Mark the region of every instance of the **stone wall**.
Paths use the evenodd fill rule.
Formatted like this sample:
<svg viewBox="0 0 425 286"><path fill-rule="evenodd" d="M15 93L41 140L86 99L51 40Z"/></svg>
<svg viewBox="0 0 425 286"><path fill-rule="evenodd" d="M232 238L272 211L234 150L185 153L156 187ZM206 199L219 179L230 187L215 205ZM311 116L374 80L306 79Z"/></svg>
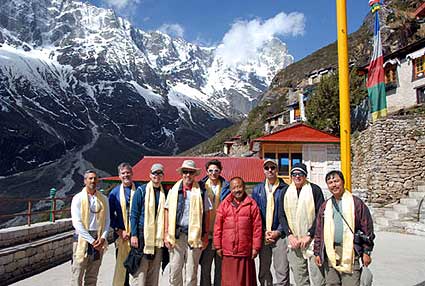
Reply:
<svg viewBox="0 0 425 286"><path fill-rule="evenodd" d="M54 223L48 222L37 223L30 226L20 226L0 229L0 249L14 245L16 245L33 241L59 233L65 232L73 229L71 219L64 219L58 220Z"/></svg>
<svg viewBox="0 0 425 286"><path fill-rule="evenodd" d="M380 206L399 201L399 199L406 196L409 192L414 190L418 182L425 181L425 115L416 115L395 116L395 115L379 120L357 136L353 136L352 141L352 186L353 190L358 189L367 190L367 201L373 205Z"/></svg>
<svg viewBox="0 0 425 286"><path fill-rule="evenodd" d="M73 230L62 232L58 231L65 223L59 221L56 223L42 224L42 226L34 225L32 228L41 229L47 233L48 232L50 236L33 241L22 243L9 247L0 249L0 285L6 285L36 274L60 264L72 258L72 242ZM18 233L16 229L11 229L11 233L7 233L7 229L2 229L2 237L14 237ZM29 230L22 231L28 237ZM56 231L55 234L51 235L52 229Z"/></svg>

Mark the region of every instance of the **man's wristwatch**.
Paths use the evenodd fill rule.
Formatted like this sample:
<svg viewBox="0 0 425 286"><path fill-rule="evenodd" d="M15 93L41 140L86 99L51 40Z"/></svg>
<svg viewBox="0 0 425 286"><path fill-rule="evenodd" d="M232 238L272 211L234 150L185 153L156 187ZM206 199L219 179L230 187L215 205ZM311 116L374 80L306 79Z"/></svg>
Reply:
<svg viewBox="0 0 425 286"><path fill-rule="evenodd" d="M369 257L371 255L372 251L370 250L364 250L363 253L368 255Z"/></svg>

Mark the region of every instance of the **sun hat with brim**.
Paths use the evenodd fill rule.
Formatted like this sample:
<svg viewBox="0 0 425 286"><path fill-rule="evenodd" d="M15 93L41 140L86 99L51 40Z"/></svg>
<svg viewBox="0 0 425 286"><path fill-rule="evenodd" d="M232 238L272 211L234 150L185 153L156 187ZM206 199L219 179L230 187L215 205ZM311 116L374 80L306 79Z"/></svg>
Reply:
<svg viewBox="0 0 425 286"><path fill-rule="evenodd" d="M264 159L263 166L267 166L265 165L269 163L274 165L276 166L278 165L276 161L277 160L271 159L266 159L265 161Z"/></svg>
<svg viewBox="0 0 425 286"><path fill-rule="evenodd" d="M181 166L182 167L177 168L177 173L178 171L181 175L183 170L191 170L195 171L195 174L196 176L200 174L201 170L200 168L197 168L195 162L192 160L184 160Z"/></svg>

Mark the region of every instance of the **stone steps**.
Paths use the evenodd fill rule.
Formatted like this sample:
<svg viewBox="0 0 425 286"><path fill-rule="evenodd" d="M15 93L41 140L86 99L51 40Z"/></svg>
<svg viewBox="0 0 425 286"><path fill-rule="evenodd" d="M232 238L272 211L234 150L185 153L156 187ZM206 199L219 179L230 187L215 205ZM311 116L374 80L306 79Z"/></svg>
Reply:
<svg viewBox="0 0 425 286"><path fill-rule="evenodd" d="M418 222L418 209L421 201L425 196L425 184L419 184L416 191L409 192L408 197L400 199L399 203L392 204L382 208L376 208L373 210L374 224L376 230L408 233L420 235L425 235L425 199L421 206L420 219Z"/></svg>
<svg viewBox="0 0 425 286"><path fill-rule="evenodd" d="M390 222L388 218L382 217L376 217L374 220L375 225L381 226L384 227L390 226Z"/></svg>
<svg viewBox="0 0 425 286"><path fill-rule="evenodd" d="M419 200L419 201L423 198L425 197L425 190L423 191L413 191L409 192L408 197L410 198L414 198Z"/></svg>
<svg viewBox="0 0 425 286"><path fill-rule="evenodd" d="M384 213L384 217L390 219L398 219L400 218L400 214L397 211L393 210L386 210Z"/></svg>
<svg viewBox="0 0 425 286"><path fill-rule="evenodd" d="M412 215L416 213L415 207L413 207L406 205L402 204L398 204L393 206L393 210L399 213L400 214L408 215Z"/></svg>
<svg viewBox="0 0 425 286"><path fill-rule="evenodd" d="M400 199L400 204L411 207L418 207L419 205L419 201L415 198L404 198Z"/></svg>
<svg viewBox="0 0 425 286"><path fill-rule="evenodd" d="M412 223L407 223L405 229L406 229L406 233L414 234L418 235L425 236L425 223L423 222L410 222Z"/></svg>

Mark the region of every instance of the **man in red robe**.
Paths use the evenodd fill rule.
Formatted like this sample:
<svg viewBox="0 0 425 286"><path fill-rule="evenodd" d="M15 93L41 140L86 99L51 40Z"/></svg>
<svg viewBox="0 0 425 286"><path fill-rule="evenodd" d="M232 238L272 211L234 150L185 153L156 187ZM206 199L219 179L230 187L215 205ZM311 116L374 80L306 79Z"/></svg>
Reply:
<svg viewBox="0 0 425 286"><path fill-rule="evenodd" d="M230 180L230 185L231 193L219 206L216 213L216 219L214 227L214 238L213 242L219 256L222 257L222 275L221 286L252 286L256 285L255 265L254 259L258 254L262 245L262 223L259 209L255 201L246 194L245 189L245 183L241 177L236 177Z"/></svg>

